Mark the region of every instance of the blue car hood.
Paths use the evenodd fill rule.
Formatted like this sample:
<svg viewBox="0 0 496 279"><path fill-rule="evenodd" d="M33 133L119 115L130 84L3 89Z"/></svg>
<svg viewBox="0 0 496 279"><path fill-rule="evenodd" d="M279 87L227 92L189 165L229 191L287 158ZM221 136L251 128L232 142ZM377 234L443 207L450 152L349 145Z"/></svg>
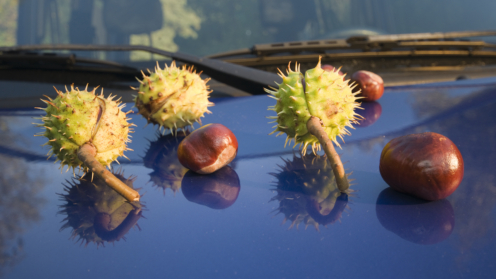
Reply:
<svg viewBox="0 0 496 279"><path fill-rule="evenodd" d="M379 102L363 104L365 110L358 112L368 119L348 135L338 151L353 182L351 195L338 195L320 170L328 170L323 153L302 155L300 150L284 146L285 137L268 136L273 129L267 118L272 113L266 109L275 102L266 96L214 99L213 113L205 116L202 123L221 123L233 131L239 142L238 154L226 174L213 179L193 176L176 163L174 139L163 137L139 115L131 113L132 122L137 125L129 147L135 151L125 153L130 160L123 159L112 167L127 177L135 176L133 184L141 193L142 210L134 228L114 238L98 241L81 234L81 228L91 228L93 220L84 220L69 208L78 202L66 190L77 184L72 172L66 172L44 156L48 149L39 146L47 140L32 136L40 131L32 123L41 112L33 109L1 110L2 140L0 144L1 186L0 209L0 247L4 264L0 261L0 269L5 278L273 278L491 278L496 272L493 260L496 256L496 190L494 166L496 159L496 78L489 78L413 86L388 87ZM445 200L426 202L391 191L379 173L379 157L387 141L399 136L428 131L435 132L449 137L461 151L465 165L464 178L458 189Z"/></svg>

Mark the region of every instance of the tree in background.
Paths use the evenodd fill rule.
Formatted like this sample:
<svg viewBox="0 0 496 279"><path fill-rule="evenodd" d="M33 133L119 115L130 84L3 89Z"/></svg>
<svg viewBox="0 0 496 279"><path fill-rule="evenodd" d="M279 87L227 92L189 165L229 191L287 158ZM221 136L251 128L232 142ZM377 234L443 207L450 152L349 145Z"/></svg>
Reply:
<svg viewBox="0 0 496 279"><path fill-rule="evenodd" d="M17 18L18 14L17 12L18 0L0 0L0 46L12 46L16 44L16 38Z"/></svg>
<svg viewBox="0 0 496 279"><path fill-rule="evenodd" d="M179 51L201 56L207 55L230 50L249 47L254 44L268 42L270 41L271 35L263 26L261 21L260 6L261 1L257 0L232 1L230 0L212 0L206 5L204 0L189 0L188 5L201 19L201 28L197 33L196 37L188 37L182 36L176 39Z"/></svg>
<svg viewBox="0 0 496 279"><path fill-rule="evenodd" d="M187 0L160 0L162 5L163 17L163 25L161 29L145 34L134 34L130 36L130 44L135 45L149 45L158 48L170 51L177 51L179 48L174 40L176 37L197 39L198 35L196 31L200 30L202 20L193 9L187 5ZM151 58L149 54L135 52L131 54L131 60L147 60Z"/></svg>

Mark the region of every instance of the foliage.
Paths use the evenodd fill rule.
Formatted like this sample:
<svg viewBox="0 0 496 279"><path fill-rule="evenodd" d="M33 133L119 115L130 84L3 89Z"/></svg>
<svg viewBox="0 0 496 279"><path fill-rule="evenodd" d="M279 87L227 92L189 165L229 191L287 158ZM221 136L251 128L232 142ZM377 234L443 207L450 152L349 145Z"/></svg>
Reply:
<svg viewBox="0 0 496 279"><path fill-rule="evenodd" d="M16 39L17 17L18 15L17 10L18 0L0 0L0 46L12 46L16 44Z"/></svg>
<svg viewBox="0 0 496 279"><path fill-rule="evenodd" d="M196 12L187 5L187 0L161 0L164 19L163 27L160 29L149 34L139 34L131 35L130 40L130 45L135 45L139 44L144 45L148 45L170 51L178 51L178 46L174 41L177 35L183 38L191 38L195 39L198 37L197 30L199 30L201 25L201 19ZM150 55L143 53L131 53L131 60L145 60L150 59Z"/></svg>
<svg viewBox="0 0 496 279"><path fill-rule="evenodd" d="M202 56L235 49L250 47L254 44L270 41L271 36L264 28L260 19L260 0L254 0L235 1L225 0L215 0L211 1L206 6L203 0L188 0L189 5L201 19L202 23L197 37L184 38L178 38L177 43L181 52L190 53L200 56Z"/></svg>

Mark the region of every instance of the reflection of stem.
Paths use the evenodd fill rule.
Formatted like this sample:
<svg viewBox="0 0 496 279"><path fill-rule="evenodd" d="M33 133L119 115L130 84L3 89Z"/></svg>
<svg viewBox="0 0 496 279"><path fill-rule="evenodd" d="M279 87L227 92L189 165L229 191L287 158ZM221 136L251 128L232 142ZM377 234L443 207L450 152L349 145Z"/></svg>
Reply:
<svg viewBox="0 0 496 279"><path fill-rule="evenodd" d="M346 192L349 187L349 183L346 176L342 162L339 156L335 150L333 145L322 126L320 119L317 117L311 116L307 123L307 127L308 131L318 139L328 158L335 176L338 189L342 192Z"/></svg>
<svg viewBox="0 0 496 279"><path fill-rule="evenodd" d="M96 148L90 143L86 143L79 148L78 153L78 158L90 169L88 170L92 172L101 178L106 184L112 188L129 201L139 201L140 197L139 193L125 184L99 163L95 158L96 152Z"/></svg>

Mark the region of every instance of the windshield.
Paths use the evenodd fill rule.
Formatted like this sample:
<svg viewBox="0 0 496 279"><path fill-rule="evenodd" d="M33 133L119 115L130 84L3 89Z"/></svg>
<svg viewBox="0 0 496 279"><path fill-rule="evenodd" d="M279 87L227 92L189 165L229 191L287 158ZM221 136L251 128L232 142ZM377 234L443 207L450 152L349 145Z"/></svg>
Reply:
<svg viewBox="0 0 496 279"><path fill-rule="evenodd" d="M0 46L42 44L69 44L146 45L173 52L179 51L199 56L204 56L265 43L349 37L355 35L366 35L475 30L491 30L496 26L496 18L493 14L496 9L496 2L491 0L464 1L460 0L400 0L314 0L310 1L292 0L247 0L241 1L221 0L49 0L0 0ZM135 61L160 59L155 55L138 51L127 53L83 52L78 55L107 60L128 60Z"/></svg>

